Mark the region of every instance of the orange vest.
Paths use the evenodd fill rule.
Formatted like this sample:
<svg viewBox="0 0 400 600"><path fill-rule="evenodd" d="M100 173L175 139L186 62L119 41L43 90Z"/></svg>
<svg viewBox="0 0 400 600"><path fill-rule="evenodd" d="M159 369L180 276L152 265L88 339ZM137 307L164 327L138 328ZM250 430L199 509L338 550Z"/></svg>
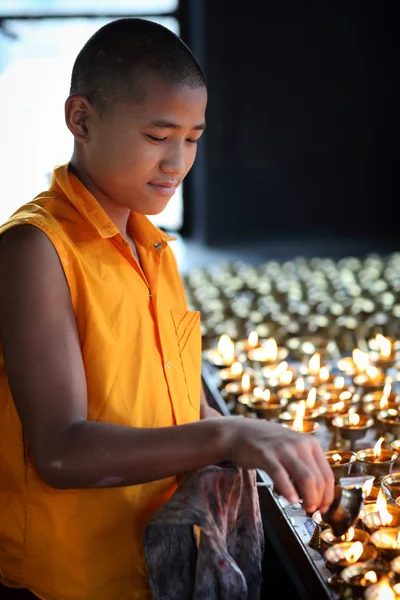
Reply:
<svg viewBox="0 0 400 600"><path fill-rule="evenodd" d="M54 169L50 189L16 211L0 229L0 234L13 226L31 224L41 229L49 238L57 251L68 282L77 323L86 374L88 397L88 419L135 427L164 427L199 420L201 348L200 314L188 311L182 282L178 272L174 255L167 242L173 239L154 226L146 216L131 212L129 226L135 240L143 271L135 260L127 243L96 200L75 176L68 172L68 164ZM144 527L158 508L176 489L176 477L134 486L102 489L60 490L49 487L40 476L24 446L23 433L8 384L0 347L0 582L13 587L26 587L43 600L145 600L151 597L143 551Z"/></svg>

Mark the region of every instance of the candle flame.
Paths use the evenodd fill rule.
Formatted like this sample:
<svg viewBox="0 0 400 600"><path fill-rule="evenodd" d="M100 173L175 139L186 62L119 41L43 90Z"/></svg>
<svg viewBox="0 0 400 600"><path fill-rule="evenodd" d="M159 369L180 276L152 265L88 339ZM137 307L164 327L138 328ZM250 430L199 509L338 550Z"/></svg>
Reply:
<svg viewBox="0 0 400 600"><path fill-rule="evenodd" d="M234 343L230 336L226 334L222 334L219 339L217 347L218 351L222 357L225 362L233 362L235 355L235 348Z"/></svg>
<svg viewBox="0 0 400 600"><path fill-rule="evenodd" d="M368 598L371 598L371 600L395 600L396 596L395 588L396 586L391 587L391 585L387 577L383 577L379 582L373 585L368 588L372 592L368 592Z"/></svg>
<svg viewBox="0 0 400 600"><path fill-rule="evenodd" d="M312 375L316 375L319 373L321 366L320 358L320 354L317 352L310 358L309 362L309 366L308 369L310 374Z"/></svg>
<svg viewBox="0 0 400 600"><path fill-rule="evenodd" d="M345 558L348 563L354 563L358 561L358 560L361 556L363 552L363 544L359 541L357 541L353 543L352 544L344 553Z"/></svg>
<svg viewBox="0 0 400 600"><path fill-rule="evenodd" d="M257 347L259 337L257 332L255 331L251 331L248 337L247 344L248 348L253 348Z"/></svg>
<svg viewBox="0 0 400 600"><path fill-rule="evenodd" d="M374 477L371 478L367 480L366 480L362 487L362 490L365 497L368 497L371 493L373 487Z"/></svg>
<svg viewBox="0 0 400 600"><path fill-rule="evenodd" d="M373 380L377 379L380 373L379 369L373 366L368 366L366 369L366 374L369 379Z"/></svg>
<svg viewBox="0 0 400 600"><path fill-rule="evenodd" d="M269 389L265 389L263 392L263 393L262 397L264 401L269 402L271 397L271 393Z"/></svg>
<svg viewBox="0 0 400 600"><path fill-rule="evenodd" d="M339 538L345 542L349 542L353 540L355 534L355 530L354 527L350 527L346 533Z"/></svg>
<svg viewBox="0 0 400 600"><path fill-rule="evenodd" d="M303 392L305 389L305 384L304 379L300 377L300 378L297 379L295 383L295 387L297 392Z"/></svg>
<svg viewBox="0 0 400 600"><path fill-rule="evenodd" d="M276 341L272 336L271 338L270 338L266 341L265 346L266 353L269 360L273 361L277 359L278 357L278 347Z"/></svg>
<svg viewBox="0 0 400 600"><path fill-rule="evenodd" d="M357 413L351 413L353 414L349 414L349 425L355 426L353 425L358 425L360 421L360 415Z"/></svg>
<svg viewBox="0 0 400 600"><path fill-rule="evenodd" d="M389 358L391 354L392 349L392 345L390 340L382 335L377 333L376 337L376 341L382 358Z"/></svg>
<svg viewBox="0 0 400 600"><path fill-rule="evenodd" d="M296 414L295 418L293 422L293 429L301 432L303 429L303 419L305 414L306 406L306 402L307 401L303 400L299 402L299 403L296 410Z"/></svg>
<svg viewBox="0 0 400 600"><path fill-rule="evenodd" d="M250 390L251 386L251 381L250 376L248 373L244 373L242 376L241 383L241 387L243 392L247 392Z"/></svg>
<svg viewBox="0 0 400 600"><path fill-rule="evenodd" d="M259 387L255 387L253 390L253 396L257 399L263 399L263 394L264 394L263 390Z"/></svg>
<svg viewBox="0 0 400 600"><path fill-rule="evenodd" d="M357 348L355 348L352 353L353 362L355 363L358 372L364 372L367 368L369 365L369 356L367 353L363 353L362 351Z"/></svg>
<svg viewBox="0 0 400 600"><path fill-rule="evenodd" d="M382 444L385 438L385 436L381 436L376 443L374 447L373 452L375 457L378 458L381 456L381 450Z"/></svg>
<svg viewBox="0 0 400 600"><path fill-rule="evenodd" d="M345 384L345 380L344 378L340 376L341 377L336 377L334 380L334 387L337 389L343 389Z"/></svg>
<svg viewBox="0 0 400 600"><path fill-rule="evenodd" d="M309 391L306 402L306 407L312 409L315 407L317 392L316 388L313 388Z"/></svg>
<svg viewBox="0 0 400 600"><path fill-rule="evenodd" d="M231 371L232 375L240 375L243 371L243 366L240 362L236 361L231 366Z"/></svg>
<svg viewBox="0 0 400 600"><path fill-rule="evenodd" d="M338 453L336 453L332 455L332 460L336 463L340 463L342 458L340 454Z"/></svg>
<svg viewBox="0 0 400 600"><path fill-rule="evenodd" d="M288 364L286 361L282 361L282 362L278 364L278 366L274 369L273 374L273 376L279 379L281 377L286 373L289 372L291 373L291 371L288 371Z"/></svg>
<svg viewBox="0 0 400 600"><path fill-rule="evenodd" d="M294 375L292 371L288 370L283 373L282 374L279 378L280 383L284 385L287 385L291 383L293 379Z"/></svg>
<svg viewBox="0 0 400 600"><path fill-rule="evenodd" d="M392 387L391 383L386 383L383 389L383 397L389 398L391 394L392 388Z"/></svg>
<svg viewBox="0 0 400 600"><path fill-rule="evenodd" d="M393 521L393 517L390 513L387 508L387 502L384 493L382 489L380 489L378 495L376 503L376 508L379 515L382 526L388 526Z"/></svg>
<svg viewBox="0 0 400 600"><path fill-rule="evenodd" d="M330 374L329 369L325 366L324 366L320 368L319 373L319 377L320 381L328 381L330 376Z"/></svg>
<svg viewBox="0 0 400 600"><path fill-rule="evenodd" d="M382 410L387 408L389 403L388 398L386 396L382 396L379 403L379 408Z"/></svg>
<svg viewBox="0 0 400 600"><path fill-rule="evenodd" d="M377 583L378 582L378 578L376 572L373 570L371 570L366 572L364 576L360 579L360 585L365 586L365 587L371 584Z"/></svg>

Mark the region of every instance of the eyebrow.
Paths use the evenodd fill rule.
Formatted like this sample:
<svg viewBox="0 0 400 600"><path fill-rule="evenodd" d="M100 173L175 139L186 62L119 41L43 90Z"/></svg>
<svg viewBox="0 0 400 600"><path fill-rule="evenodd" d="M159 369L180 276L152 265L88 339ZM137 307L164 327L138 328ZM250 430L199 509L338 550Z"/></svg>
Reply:
<svg viewBox="0 0 400 600"><path fill-rule="evenodd" d="M149 127L158 128L178 129L182 129L182 127L175 123L164 120L157 120L149 122ZM193 130L198 130L203 131L206 127L206 123L200 123L202 124L195 125L190 128Z"/></svg>

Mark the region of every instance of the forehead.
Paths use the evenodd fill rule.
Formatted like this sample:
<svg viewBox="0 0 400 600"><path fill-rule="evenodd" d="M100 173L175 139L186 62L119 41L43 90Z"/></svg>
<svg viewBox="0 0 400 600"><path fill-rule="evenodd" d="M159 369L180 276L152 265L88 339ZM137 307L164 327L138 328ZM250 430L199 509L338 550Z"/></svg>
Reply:
<svg viewBox="0 0 400 600"><path fill-rule="evenodd" d="M132 118L141 122L162 120L176 123L182 127L202 124L205 120L205 114L207 102L207 91L206 86L193 87L183 84L170 83L151 75L142 76L139 84L143 95L139 102L125 102L118 110L119 114Z"/></svg>

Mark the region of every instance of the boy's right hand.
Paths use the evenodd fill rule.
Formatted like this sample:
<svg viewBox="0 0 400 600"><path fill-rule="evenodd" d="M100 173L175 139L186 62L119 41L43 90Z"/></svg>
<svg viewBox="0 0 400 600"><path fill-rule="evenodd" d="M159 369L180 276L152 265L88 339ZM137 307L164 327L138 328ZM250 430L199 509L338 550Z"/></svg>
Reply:
<svg viewBox="0 0 400 600"><path fill-rule="evenodd" d="M292 503L297 503L301 498L306 512L311 513L318 509L323 513L327 511L334 499L334 476L319 440L313 435L296 432L274 422L264 420L248 419L241 417L224 417L226 424L231 455L230 459L238 466L247 469L257 468L266 472L273 480L276 491Z"/></svg>

